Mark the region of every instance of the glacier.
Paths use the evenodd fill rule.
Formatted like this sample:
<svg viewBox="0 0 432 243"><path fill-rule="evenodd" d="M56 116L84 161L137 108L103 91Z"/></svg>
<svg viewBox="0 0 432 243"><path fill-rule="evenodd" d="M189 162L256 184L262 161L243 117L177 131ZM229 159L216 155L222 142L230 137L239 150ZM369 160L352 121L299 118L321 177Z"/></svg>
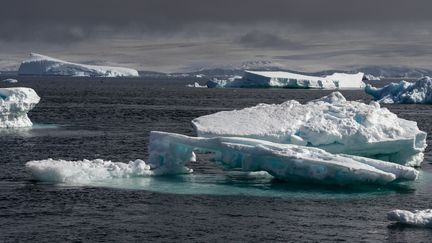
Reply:
<svg viewBox="0 0 432 243"><path fill-rule="evenodd" d="M322 77L306 75L283 71L245 71L244 76L240 78L234 78L226 80L222 80L214 79L207 82L207 86L210 88L232 88L236 87L245 88L264 88L268 87L291 88L320 89L330 89L334 90L339 89L363 89L365 86L364 82L362 81L364 74L360 72L356 74L336 73Z"/></svg>
<svg viewBox="0 0 432 243"><path fill-rule="evenodd" d="M33 125L27 114L32 109L40 102L40 98L34 90L30 88L17 87L15 88L0 88L0 128L12 128L29 127Z"/></svg>
<svg viewBox="0 0 432 243"><path fill-rule="evenodd" d="M395 221L399 223L413 226L424 227L432 227L432 209L428 209L424 210L416 210L412 212L405 210L393 210L387 213L387 219L391 221Z"/></svg>
<svg viewBox="0 0 432 243"><path fill-rule="evenodd" d="M142 160L137 159L137 160L127 163L107 161L102 159L73 161L61 160L48 159L44 160L34 160L26 163L26 168L35 180L59 183L75 183L73 184L85 183L116 178L125 178L149 176L154 175L149 166Z"/></svg>
<svg viewBox="0 0 432 243"><path fill-rule="evenodd" d="M189 173L193 171L185 166L190 161L197 161L194 151L215 153L214 161L229 170L239 169L246 172L265 171L276 178L287 181L327 184L345 185L356 184L386 184L394 181L413 180L417 178L418 172L414 168L383 161L343 154L331 154L321 149L310 147L288 144L279 144L257 139L234 137L217 137L213 138L191 137L179 134L153 131L150 135L149 149L150 153L148 162L155 174L166 174Z"/></svg>
<svg viewBox="0 0 432 243"><path fill-rule="evenodd" d="M74 76L97 77L138 77L139 75L137 70L128 68L120 67L99 66L93 65L87 65L69 62L54 58L35 53L31 53L29 59L23 61L20 66L18 72L19 75L44 75L67 76Z"/></svg>
<svg viewBox="0 0 432 243"><path fill-rule="evenodd" d="M294 100L289 100L281 104L260 104L256 106L238 110L218 112L193 119L192 124L199 137L246 137L284 144L292 144L319 148L331 153L356 155L393 162L404 165L419 166L423 160L424 156L423 152L426 147L426 133L419 129L416 122L400 118L386 108L382 108L376 101L366 104L355 101L347 101L341 93L334 92L319 99L302 104Z"/></svg>
<svg viewBox="0 0 432 243"><path fill-rule="evenodd" d="M400 104L432 104L432 79L429 77L425 77L420 79L413 83L409 82L403 80L398 83L391 83L381 88L376 88L370 85L366 85L365 92L370 95L376 100L381 103L386 103L391 104L395 103Z"/></svg>

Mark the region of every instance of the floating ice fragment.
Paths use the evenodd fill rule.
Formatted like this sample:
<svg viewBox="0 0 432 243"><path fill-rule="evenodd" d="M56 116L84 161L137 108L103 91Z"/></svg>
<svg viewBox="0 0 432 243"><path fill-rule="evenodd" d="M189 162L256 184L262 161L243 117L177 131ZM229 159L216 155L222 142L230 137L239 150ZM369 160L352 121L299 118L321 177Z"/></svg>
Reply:
<svg viewBox="0 0 432 243"><path fill-rule="evenodd" d="M18 83L18 80L10 78L2 80L2 82L7 83Z"/></svg>
<svg viewBox="0 0 432 243"><path fill-rule="evenodd" d="M381 103L386 103L393 104L391 103L406 104L412 104L416 103L421 104L432 104L432 79L429 77L425 77L418 80L414 83L409 82L405 81L401 81L398 83L391 83L381 88L376 88L370 85L366 85L365 91L370 95L376 100Z"/></svg>
<svg viewBox="0 0 432 243"><path fill-rule="evenodd" d="M395 221L399 223L409 225L423 227L432 227L432 209L427 209L425 210L416 210L413 212L408 211L404 210L394 210L387 213L387 218L391 221Z"/></svg>
<svg viewBox="0 0 432 243"><path fill-rule="evenodd" d="M369 157L399 163L404 165L419 166L423 160L423 152L426 147L426 133L419 130L416 122L399 118L386 108L381 108L377 102L366 104L354 101L347 101L341 93L336 92L317 100L302 104L294 100L290 100L280 104L260 104L256 106L239 110L224 111L194 119L192 123L200 137L245 137L265 140L277 143L305 145L320 148L332 153L341 153Z"/></svg>
<svg viewBox="0 0 432 243"><path fill-rule="evenodd" d="M40 98L33 89L29 88L24 88L19 87L15 88L0 88L0 128L11 128L28 127L32 126L32 123L28 117L27 113L40 101Z"/></svg>
<svg viewBox="0 0 432 243"><path fill-rule="evenodd" d="M94 65L87 65L69 62L34 53L31 53L29 59L23 61L20 66L18 71L19 75L48 75L71 76L79 76L102 77L135 77L139 76L138 71L133 69L121 67L98 66Z"/></svg>

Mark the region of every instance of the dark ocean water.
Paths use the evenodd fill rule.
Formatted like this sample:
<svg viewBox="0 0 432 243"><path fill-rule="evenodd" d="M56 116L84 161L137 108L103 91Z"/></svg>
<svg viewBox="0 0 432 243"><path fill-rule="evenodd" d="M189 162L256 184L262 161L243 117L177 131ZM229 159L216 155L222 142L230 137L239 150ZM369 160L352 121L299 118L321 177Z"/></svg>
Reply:
<svg viewBox="0 0 432 243"><path fill-rule="evenodd" d="M51 158L73 160L101 158L107 160L127 162L138 158L146 160L147 154L147 143L149 131L156 130L195 135L190 122L193 118L223 110L247 107L261 103L279 103L289 99L296 99L303 102L321 97L331 91L274 89L201 89L184 87L190 80L91 79L82 78L20 77L18 86L33 87L42 98L41 102L29 115L35 126L32 130L0 131L0 242L112 241L116 242L133 241L194 242L232 241L333 242L337 241L358 242L431 242L432 230L390 224L385 218L386 212L392 209L423 209L432 207L432 154L428 147L421 171L421 177L417 182L401 186L379 187L334 188L291 184L264 178L249 178L225 172L213 165L206 155L199 155L198 162L190 165L195 171L193 175L173 177L121 179L83 186L59 185L32 181L24 165L30 160ZM432 135L432 105L390 105L386 106L401 117L417 121L421 129ZM347 99L370 101L369 97L361 91L343 91ZM1 87L14 86L1 83Z"/></svg>

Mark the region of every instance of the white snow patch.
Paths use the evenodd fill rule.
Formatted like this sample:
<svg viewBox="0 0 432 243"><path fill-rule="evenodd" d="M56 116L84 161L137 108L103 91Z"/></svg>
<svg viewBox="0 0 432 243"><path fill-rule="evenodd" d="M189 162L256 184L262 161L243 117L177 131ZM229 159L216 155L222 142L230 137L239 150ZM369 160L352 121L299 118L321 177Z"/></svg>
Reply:
<svg viewBox="0 0 432 243"><path fill-rule="evenodd" d="M27 114L35 105L39 103L40 98L34 90L29 88L16 87L18 88L0 88L0 128L10 128L29 127L33 125Z"/></svg>
<svg viewBox="0 0 432 243"><path fill-rule="evenodd" d="M429 77L425 77L420 79L413 83L401 80L399 83L392 83L385 86L381 88L376 88L368 84L365 89L366 93L374 97L374 99L381 103L387 103L391 104L395 103L402 104L412 104L416 103L421 104L432 104L432 79Z"/></svg>
<svg viewBox="0 0 432 243"><path fill-rule="evenodd" d="M288 181L309 182L343 185L352 184L385 184L397 180L413 180L417 178L418 172L413 168L387 162L355 156L329 153L321 149L288 144L279 144L261 140L247 138L231 137L204 138L198 137L190 137L178 134L152 131L150 137L149 149L150 155L148 162L155 174L165 174L188 173L193 171L185 166L188 162L197 160L194 151L209 152L215 152L214 161L221 164L227 169L239 169L250 172L259 171L265 171L277 178Z"/></svg>
<svg viewBox="0 0 432 243"><path fill-rule="evenodd" d="M432 209L427 209L425 210L416 210L413 212L408 211L404 210L394 210L387 213L387 218L391 221L395 221L399 223L409 225L423 227L432 227Z"/></svg>
<svg viewBox="0 0 432 243"><path fill-rule="evenodd" d="M218 137L223 136L246 137L270 141L276 143L305 145L320 148L332 153L340 153L356 155L379 159L414 166L419 166L423 160L423 152L426 147L426 133L419 130L416 122L399 118L386 108L381 108L378 103L372 101L369 105L354 101L347 101L341 93L335 92L320 99L309 102L303 105L293 99L280 104L260 104L256 106L239 110L225 111L197 118L192 121L199 137Z"/></svg>
<svg viewBox="0 0 432 243"><path fill-rule="evenodd" d="M106 161L101 159L90 160L74 161L46 159L48 160L30 161L26 163L26 168L35 180L59 183L85 183L116 178L124 178L150 176L154 173L150 170L150 166L140 159L127 163Z"/></svg>
<svg viewBox="0 0 432 243"><path fill-rule="evenodd" d="M133 69L121 67L100 66L92 65L87 65L69 62L58 59L53 58L35 53L31 53L29 59L23 61L20 66L18 71L19 75L49 75L72 76L80 76L103 77L135 77L139 76L138 71Z"/></svg>
<svg viewBox="0 0 432 243"><path fill-rule="evenodd" d="M360 72L356 74L336 73L324 77L305 75L282 71L245 71L244 77L227 80L219 80L215 79L208 82L207 86L211 88L245 87L268 87L291 88L329 89L335 90L338 89L361 89L365 87L365 85L362 81L364 74Z"/></svg>

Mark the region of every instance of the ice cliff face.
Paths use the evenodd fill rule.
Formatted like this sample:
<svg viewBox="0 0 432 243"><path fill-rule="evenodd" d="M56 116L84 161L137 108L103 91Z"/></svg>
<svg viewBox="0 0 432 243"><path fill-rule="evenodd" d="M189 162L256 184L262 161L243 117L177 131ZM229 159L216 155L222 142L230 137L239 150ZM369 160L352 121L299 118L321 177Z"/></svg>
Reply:
<svg viewBox="0 0 432 243"><path fill-rule="evenodd" d="M244 77L227 80L212 80L207 83L207 86L211 88L245 87L263 87L298 88L323 89L329 89L333 90L340 89L361 89L365 87L365 85L362 80L364 75L361 73L354 74L336 73L322 77L305 75L282 71L245 71Z"/></svg>
<svg viewBox="0 0 432 243"><path fill-rule="evenodd" d="M432 104L432 79L429 77L425 77L420 79L413 83L405 81L401 81L398 83L392 83L385 86L381 88L376 88L370 85L366 85L365 91L370 95L376 100L381 103L387 103L412 104L416 103L421 104Z"/></svg>
<svg viewBox="0 0 432 243"><path fill-rule="evenodd" d="M377 102L366 104L354 101L347 101L338 91L317 100L302 104L294 100L290 100L280 104L260 104L256 106L240 110L224 111L196 118L192 122L199 136L206 137L231 136L252 138L285 144L293 144L320 148L332 153L341 153L362 156L390 161L406 165L418 166L423 160L423 152L426 147L426 133L419 130L416 122L399 118L386 108L381 108Z"/></svg>
<svg viewBox="0 0 432 243"><path fill-rule="evenodd" d="M28 127L32 126L32 123L26 114L40 101L40 98L33 89L29 88L0 88L0 128L11 128Z"/></svg>
<svg viewBox="0 0 432 243"><path fill-rule="evenodd" d="M135 77L139 76L138 71L133 69L120 67L99 66L93 65L87 65L69 62L34 53L31 53L29 59L23 61L20 66L18 71L19 75L45 75L68 76L79 76L102 77Z"/></svg>

